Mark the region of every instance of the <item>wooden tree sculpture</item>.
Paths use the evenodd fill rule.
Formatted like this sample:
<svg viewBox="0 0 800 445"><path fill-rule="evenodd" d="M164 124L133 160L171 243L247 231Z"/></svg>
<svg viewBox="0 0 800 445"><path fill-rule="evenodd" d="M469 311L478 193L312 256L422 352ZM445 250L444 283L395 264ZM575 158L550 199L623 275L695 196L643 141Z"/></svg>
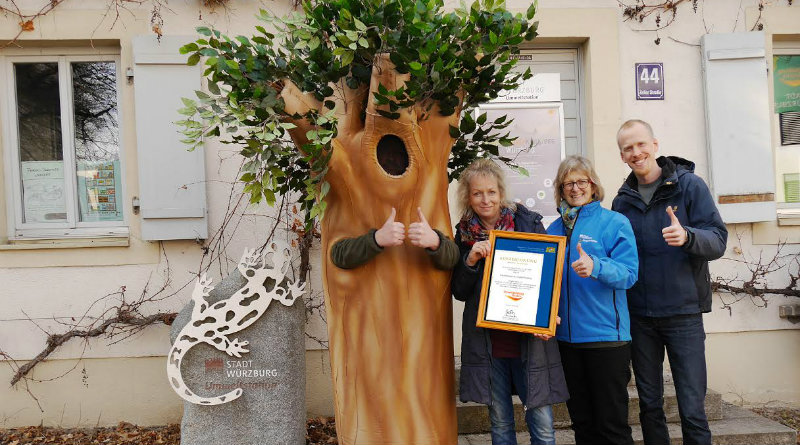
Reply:
<svg viewBox="0 0 800 445"><path fill-rule="evenodd" d="M441 1L338 0L324 3L303 2L304 15L278 20L262 10L261 16L276 27L281 41L261 26L257 37L228 39L215 30L197 28L206 37L181 48L195 64L204 56L209 93L197 92L199 101L185 99L183 128L189 144L199 144L203 136L229 135L224 141L241 145L246 161L241 178L254 203L264 199L271 204L279 193L302 193L307 230L313 230L316 218L320 219L323 250L323 273L338 436L342 444L455 444L457 440L453 384L452 313L448 271L436 270L424 250L409 244L388 248L364 265L346 271L330 263L330 247L343 238L356 237L382 225L394 206L398 220L406 225L416 221L419 207L432 227L452 237L447 200L448 182L477 157L498 155L498 144L510 145L505 117L488 123L484 114L474 119L472 109L531 75L512 72L518 45L536 36L533 5L526 16L513 15L491 1L444 15Z"/></svg>

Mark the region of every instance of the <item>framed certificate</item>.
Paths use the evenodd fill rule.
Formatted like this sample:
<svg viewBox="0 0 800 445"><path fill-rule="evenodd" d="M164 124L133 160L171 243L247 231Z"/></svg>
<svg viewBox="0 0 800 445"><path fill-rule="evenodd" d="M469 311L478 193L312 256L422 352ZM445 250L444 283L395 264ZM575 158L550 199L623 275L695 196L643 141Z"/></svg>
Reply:
<svg viewBox="0 0 800 445"><path fill-rule="evenodd" d="M566 242L566 237L522 232L512 232L491 230L489 239L492 250L486 260L480 298L477 325L479 327L539 334L555 335L557 315Z"/></svg>

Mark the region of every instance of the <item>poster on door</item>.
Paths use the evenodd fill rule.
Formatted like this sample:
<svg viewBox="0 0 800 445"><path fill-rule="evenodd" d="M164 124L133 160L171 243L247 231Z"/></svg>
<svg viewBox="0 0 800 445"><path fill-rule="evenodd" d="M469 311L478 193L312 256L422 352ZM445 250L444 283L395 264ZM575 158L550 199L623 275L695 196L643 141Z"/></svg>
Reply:
<svg viewBox="0 0 800 445"><path fill-rule="evenodd" d="M556 219L558 214L555 202L553 185L558 167L565 154L563 114L563 105L559 103L525 104L490 104L480 107L478 113L487 112L487 121L492 121L505 114L514 121L507 129L512 137L517 138L513 145L508 147L499 147L499 155L510 159L528 174L501 164L506 174L508 199L539 213L548 221Z"/></svg>

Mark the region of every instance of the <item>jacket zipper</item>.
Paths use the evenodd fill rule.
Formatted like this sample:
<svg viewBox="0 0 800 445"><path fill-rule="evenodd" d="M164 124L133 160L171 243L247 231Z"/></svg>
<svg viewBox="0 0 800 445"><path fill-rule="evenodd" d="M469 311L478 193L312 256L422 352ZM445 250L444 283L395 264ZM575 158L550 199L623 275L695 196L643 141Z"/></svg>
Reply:
<svg viewBox="0 0 800 445"><path fill-rule="evenodd" d="M567 270L566 278L567 284L566 282L567 311L568 333L569 343L572 343L572 338L571 319L570 315L571 311L570 286L569 279L570 274ZM570 230L567 239L567 267L571 267L571 236L574 229L574 224L573 226L573 230Z"/></svg>
<svg viewBox="0 0 800 445"><path fill-rule="evenodd" d="M642 221L642 225L644 225L647 217L648 212L657 200L666 199L673 195L659 196L664 194L663 189L666 181L667 183L667 178L662 178L662 183L655 191L649 203L645 204L644 209L641 209ZM639 275L647 275L647 270L645 258L642 255L639 259L639 267L640 271ZM645 311L644 309L645 314L649 314L649 305L648 296L652 294L650 293L645 286L644 293L645 297L644 301ZM641 200L641 196L642 195L625 191L626 194L630 196L634 200ZM646 239L643 233L642 240ZM644 274L640 273L644 270ZM616 310L616 304L615 306L615 312Z"/></svg>
<svg viewBox="0 0 800 445"><path fill-rule="evenodd" d="M571 309L570 296L569 273L568 271L567 276L567 315L569 338L569 343L572 343L572 338L571 319L570 315ZM568 253L568 264L571 264L569 252ZM570 241L568 237L568 246Z"/></svg>
<svg viewBox="0 0 800 445"><path fill-rule="evenodd" d="M493 361L492 352L492 346L488 329L484 329L484 339L486 346L486 348L489 353L490 372L489 373L489 396L490 394L489 403L488 407L492 405L492 396L491 398L492 390L492 381L491 376L492 372L491 371L493 366L492 359Z"/></svg>
<svg viewBox="0 0 800 445"><path fill-rule="evenodd" d="M568 271L566 275L567 281L567 315L569 336L569 343L572 343L571 314L571 300L570 295L571 287L570 289L569 278L570 274ZM575 220L573 224L573 228L569 231L567 239L567 265L571 268L571 238L577 226L578 219L581 212L584 206L578 209ZM567 229L565 225L565 231Z"/></svg>
<svg viewBox="0 0 800 445"><path fill-rule="evenodd" d="M617 300L616 295L616 290L614 289L612 290L613 296L613 304L616 320L616 328L618 335L618 341L621 341L620 328L620 318L618 310L616 304Z"/></svg>

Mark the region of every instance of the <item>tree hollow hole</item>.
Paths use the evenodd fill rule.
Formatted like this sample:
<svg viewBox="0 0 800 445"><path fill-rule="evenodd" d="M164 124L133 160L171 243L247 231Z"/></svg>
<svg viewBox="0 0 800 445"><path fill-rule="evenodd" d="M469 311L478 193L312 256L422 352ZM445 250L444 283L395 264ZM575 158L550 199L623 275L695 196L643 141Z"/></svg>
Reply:
<svg viewBox="0 0 800 445"><path fill-rule="evenodd" d="M405 145L401 139L395 135L387 134L380 139L377 145L377 159L380 166L387 173L394 176L400 176L408 169L409 163L409 156Z"/></svg>

